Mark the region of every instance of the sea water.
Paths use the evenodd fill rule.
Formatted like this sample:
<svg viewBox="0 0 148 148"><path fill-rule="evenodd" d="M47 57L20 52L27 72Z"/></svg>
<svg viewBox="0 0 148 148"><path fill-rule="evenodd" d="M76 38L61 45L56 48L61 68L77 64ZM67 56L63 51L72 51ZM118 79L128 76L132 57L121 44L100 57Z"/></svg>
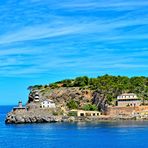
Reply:
<svg viewBox="0 0 148 148"><path fill-rule="evenodd" d="M56 123L36 124L30 124L10 125L6 125L4 122L5 117L7 112L11 110L12 106L0 106L0 148L148 148L148 121L130 121L110 122L88 123Z"/></svg>

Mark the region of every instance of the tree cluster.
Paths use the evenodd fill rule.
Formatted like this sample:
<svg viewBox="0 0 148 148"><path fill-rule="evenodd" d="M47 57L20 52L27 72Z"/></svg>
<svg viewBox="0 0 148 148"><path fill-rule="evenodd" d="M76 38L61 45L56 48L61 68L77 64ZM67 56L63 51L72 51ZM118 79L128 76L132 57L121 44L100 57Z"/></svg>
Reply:
<svg viewBox="0 0 148 148"><path fill-rule="evenodd" d="M99 93L104 95L109 104L119 95L126 92L129 93L133 93L137 94L140 98L144 100L148 100L148 77L140 76L130 77L130 78L126 76L115 76L109 75L105 74L107 75L99 76L96 78L90 78L86 76L78 77L74 79L68 79L53 83L49 84L48 87L52 88L50 89L61 87L76 87L85 88L99 92ZM44 87L41 85L36 85L35 88L39 88ZM33 87L34 86L30 87L33 88ZM75 106L74 103L73 105ZM47 85L45 86L47 87Z"/></svg>

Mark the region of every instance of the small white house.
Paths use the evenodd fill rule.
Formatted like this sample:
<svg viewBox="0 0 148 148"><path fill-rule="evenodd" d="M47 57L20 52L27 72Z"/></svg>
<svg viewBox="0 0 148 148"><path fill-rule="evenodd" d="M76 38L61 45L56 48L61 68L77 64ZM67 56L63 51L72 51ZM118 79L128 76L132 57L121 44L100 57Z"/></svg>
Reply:
<svg viewBox="0 0 148 148"><path fill-rule="evenodd" d="M54 100L45 100L41 102L41 108L55 108L56 107L54 102L52 101Z"/></svg>

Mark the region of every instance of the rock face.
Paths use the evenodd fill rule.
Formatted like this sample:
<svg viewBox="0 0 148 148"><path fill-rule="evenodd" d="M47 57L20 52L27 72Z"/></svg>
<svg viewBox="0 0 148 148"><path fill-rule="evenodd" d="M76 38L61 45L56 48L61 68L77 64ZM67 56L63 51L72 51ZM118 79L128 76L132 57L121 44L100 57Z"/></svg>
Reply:
<svg viewBox="0 0 148 148"><path fill-rule="evenodd" d="M97 107L102 111L100 112L106 113L107 111L107 105L108 107L107 100L105 95L106 94L99 91L95 91L93 94L93 96L92 103L97 105Z"/></svg>
<svg viewBox="0 0 148 148"><path fill-rule="evenodd" d="M70 88L65 87L62 87L53 89L49 88L39 89L38 91L40 96L39 101L40 99L40 102L44 100L49 99L53 100L57 107L64 107L66 110L66 104L70 101L68 100L73 100L79 104L80 106L86 103L92 103L93 93L93 92L88 89L82 89L78 87L68 87ZM32 103L33 106L34 98L34 91L31 91L29 95L28 101L27 105L29 106ZM34 105L35 107L35 104Z"/></svg>
<svg viewBox="0 0 148 148"><path fill-rule="evenodd" d="M55 116L46 111L37 111L34 110L30 111L24 111L20 113L20 112L17 111L13 112L15 111L8 113L8 114L6 118L5 122L9 124L12 123L18 124L23 123L38 123L53 122L62 122L62 116Z"/></svg>
<svg viewBox="0 0 148 148"><path fill-rule="evenodd" d="M30 117L25 116L25 117L17 115L15 117L13 114L13 118L12 120L12 116L7 116L6 121L4 121L8 124L12 124L12 123L16 124L27 123L45 123L50 122L48 123L55 122L62 122L62 117L61 119L58 115L58 117L54 116L46 116L42 117L38 116Z"/></svg>
<svg viewBox="0 0 148 148"><path fill-rule="evenodd" d="M93 103L94 105L95 103L99 110L103 111L101 112L106 112L107 110L107 103L106 92L100 91L101 90L93 91L91 90L78 87L62 87L53 89L48 88L40 89L38 90L40 95L40 101L46 100L47 99L51 99L55 102L56 106L60 108L61 107L65 107L63 108L67 109L67 106L66 106L69 101L69 100L73 100L79 104L79 107L81 107L85 104L89 103L91 104ZM32 108L33 106L33 102L35 94L32 90L29 95L28 104L28 106L32 104ZM34 106L36 105L38 104L34 104Z"/></svg>
<svg viewBox="0 0 148 148"><path fill-rule="evenodd" d="M69 116L65 116L61 115L55 116L51 114L48 114L45 110L43 113L43 111L39 113L38 111L34 112L30 111L26 111L22 112L12 112L8 113L8 114L5 121L7 125L8 124L17 124L34 123L44 123L61 122L75 122L84 121L82 122L87 121L85 122L91 121L102 120L102 118L98 117L99 118L93 117L85 117ZM107 119L106 117L105 120Z"/></svg>
<svg viewBox="0 0 148 148"><path fill-rule="evenodd" d="M26 105L26 110L21 111L19 110L12 111L7 115L6 119L6 123L17 123L15 124L22 123L32 123L51 122L63 122L68 121L66 122L73 121L82 120L82 118L70 117L69 118L67 112L68 114L69 109L66 104L70 101L68 100L73 100L78 103L80 109L84 104L93 103L97 105L99 109L99 106L103 112L106 108L106 101L102 95L102 94L98 92L94 92L88 89L83 89L79 87L72 87L66 88L68 87L62 87L53 89L46 87L48 88L41 88L37 90L39 94L39 100L35 102L35 91L30 91L27 104ZM53 100L57 108L53 109L45 109L41 108L41 102L48 99Z"/></svg>

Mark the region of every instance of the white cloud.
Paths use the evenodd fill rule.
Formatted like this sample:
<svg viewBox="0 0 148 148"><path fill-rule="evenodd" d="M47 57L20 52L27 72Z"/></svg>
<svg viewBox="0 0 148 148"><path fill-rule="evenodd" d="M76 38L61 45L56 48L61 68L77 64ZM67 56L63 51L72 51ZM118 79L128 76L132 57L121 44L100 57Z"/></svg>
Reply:
<svg viewBox="0 0 148 148"><path fill-rule="evenodd" d="M109 1L106 3L103 1L88 0L84 1L57 1L53 2L49 1L42 1L38 0L33 2L33 6L30 1L20 2L25 7L15 8L19 12L14 17L15 21L12 23L13 29L11 29L11 15L6 13L2 14L2 18L8 18L5 23L9 22L5 29L1 29L0 40L1 47L0 48L0 76L10 76L19 75L23 76L48 73L56 73L56 69L62 72L66 70L70 72L75 70L79 72L99 69L116 68L124 68L122 69L130 68L134 69L139 68L147 68L147 59L144 58L148 55L148 49L141 43L142 41L147 45L145 41L148 37L147 31L148 19L145 8L148 4L148 1L132 1L128 2L122 1ZM133 43L141 46L138 50L138 47L131 48L130 43ZM28 20L19 19L22 12L24 12L24 17ZM124 12L116 12L113 10L120 11L124 10ZM7 9L2 6L5 13ZM109 11L110 13L105 14L105 11ZM31 22L26 25L26 21ZM25 4L29 2L30 6ZM125 49L125 43L127 44Z"/></svg>
<svg viewBox="0 0 148 148"><path fill-rule="evenodd" d="M14 42L23 41L39 39L53 37L65 35L71 34L79 31L79 25L78 27L74 27L66 26L62 28L58 27L60 28L50 28L49 26L49 28L45 26L32 26L34 27L29 27L21 29L21 30L10 33L0 37L0 44L2 44Z"/></svg>
<svg viewBox="0 0 148 148"><path fill-rule="evenodd" d="M86 1L80 0L82 1L74 0L76 1L66 2L65 2L57 4L57 6L64 8L73 9L81 10L96 9L111 10L115 11L113 10L130 10L139 9L139 8L148 6L148 2L146 1L136 1L134 0L130 1L116 0L106 1L108 2L102 1L104 0L100 1L95 0L93 1Z"/></svg>

